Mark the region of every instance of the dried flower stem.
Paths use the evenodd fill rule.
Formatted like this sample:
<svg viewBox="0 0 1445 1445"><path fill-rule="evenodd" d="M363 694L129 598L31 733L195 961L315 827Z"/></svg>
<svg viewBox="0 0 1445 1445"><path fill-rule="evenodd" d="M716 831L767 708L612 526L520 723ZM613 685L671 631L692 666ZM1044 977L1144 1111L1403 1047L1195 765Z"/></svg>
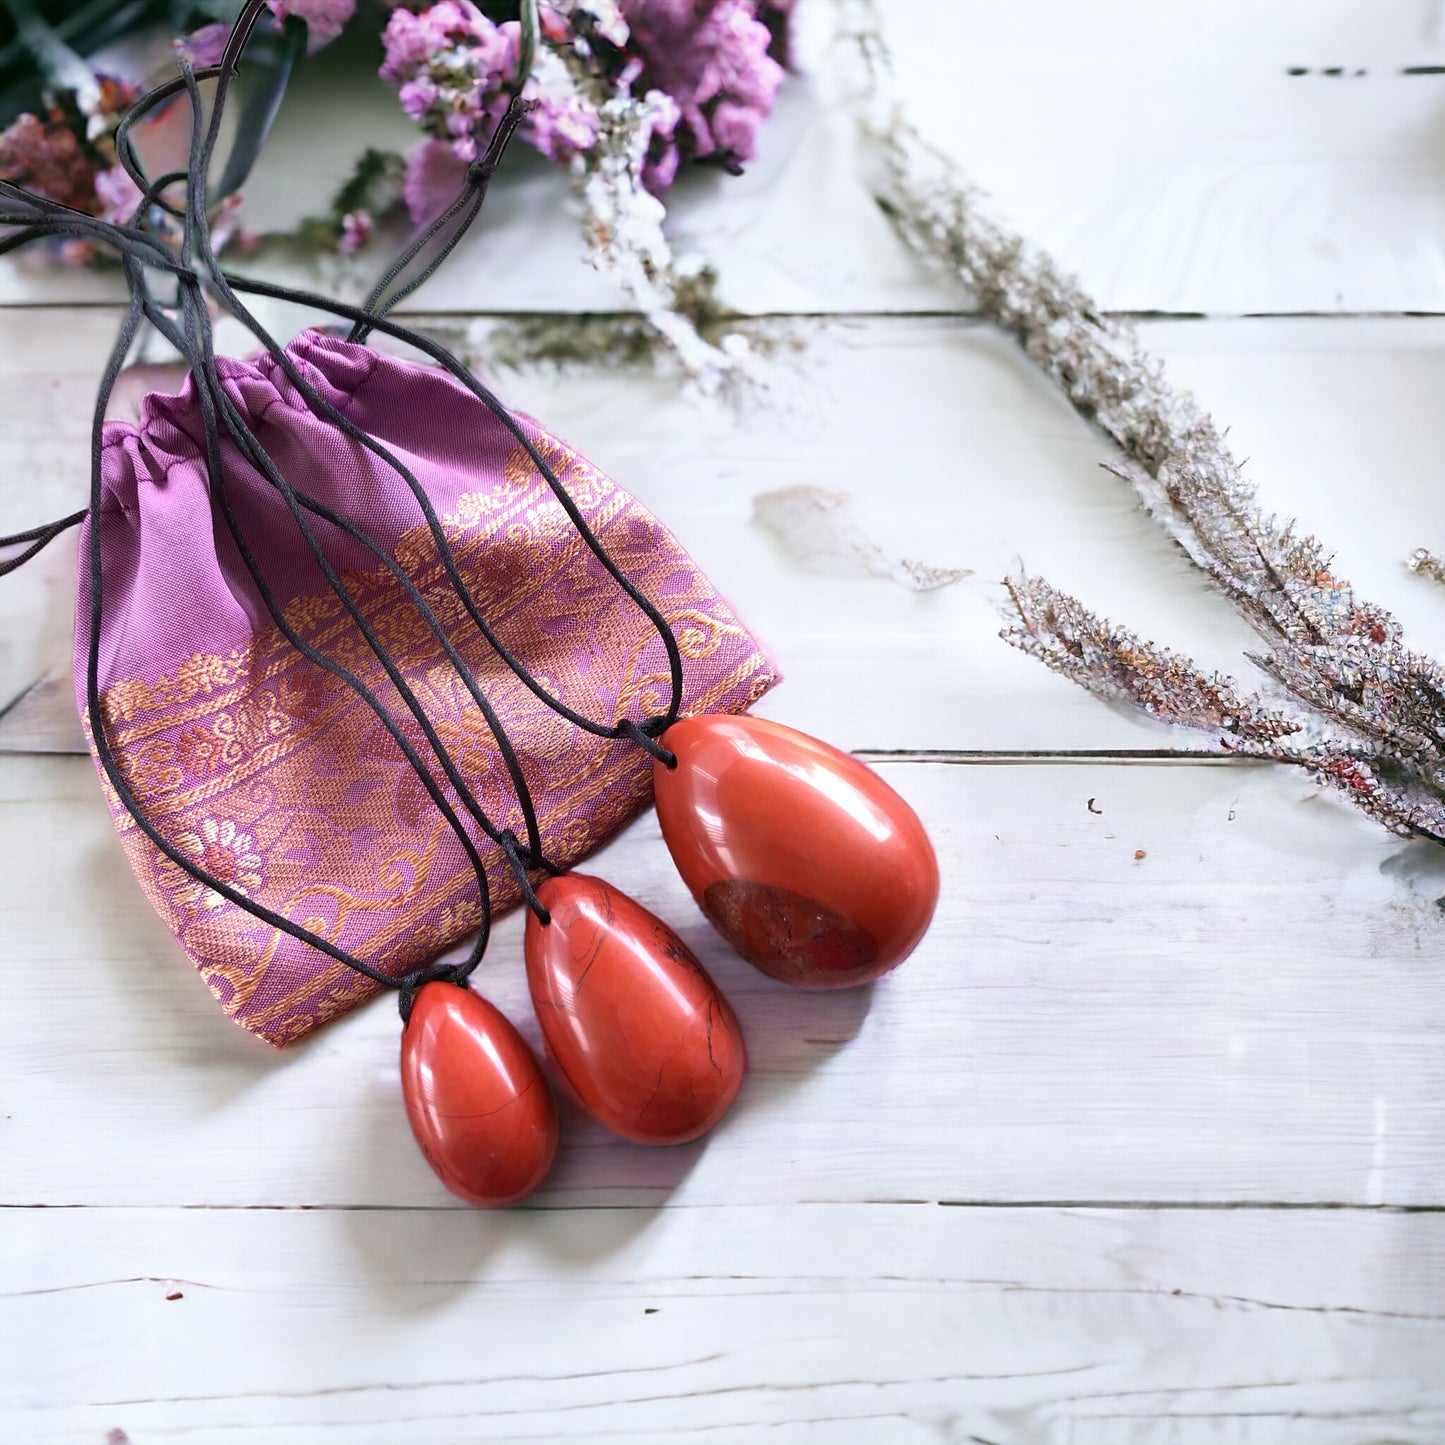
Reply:
<svg viewBox="0 0 1445 1445"><path fill-rule="evenodd" d="M706 341L680 303L687 282L697 274L676 261L663 230L665 206L642 185L643 164L652 132L652 111L668 99L655 92L640 101L620 91L597 108L597 139L591 151L573 161L573 176L584 206L584 226L591 263L614 280L636 305L648 323L676 354L689 377L706 393L716 392L730 379L744 370L748 354L747 342L739 335L726 336L721 347Z"/></svg>
<svg viewBox="0 0 1445 1445"><path fill-rule="evenodd" d="M635 98L625 85L612 85L590 64L591 52L584 37L575 34L569 41L543 44L561 62L557 84L570 84L576 99L595 117L596 141L571 161L571 173L583 207L585 235L591 264L616 282L638 308L649 325L675 353L688 376L704 393L716 393L736 377L755 378L745 337L728 335L718 347L703 338L684 298L697 290L702 264L675 259L663 228L666 207L643 183L648 150L656 130L676 124L677 104L660 90ZM595 24L602 27L622 24L613 0L590 0Z"/></svg>
<svg viewBox="0 0 1445 1445"><path fill-rule="evenodd" d="M864 66L857 102L861 128L880 166L874 192L914 251L964 282L981 314L1009 332L1082 415L1117 445L1125 461L1108 469L1133 484L1150 513L1241 610L1269 645L1254 661L1302 705L1283 714L1239 693L1233 682L1108 623L1040 579L1021 578L1008 585L1017 620L1003 637L1090 690L1175 723L1218 733L1222 746L1293 763L1338 786L1364 810L1395 831L1445 840L1445 670L1403 645L1401 627L1386 610L1357 598L1319 542L1260 509L1219 428L1188 392L1174 389L1131 325L1107 315L1048 257L988 215L982 194L907 121L892 94L889 59L872 0L840 0L845 30Z"/></svg>

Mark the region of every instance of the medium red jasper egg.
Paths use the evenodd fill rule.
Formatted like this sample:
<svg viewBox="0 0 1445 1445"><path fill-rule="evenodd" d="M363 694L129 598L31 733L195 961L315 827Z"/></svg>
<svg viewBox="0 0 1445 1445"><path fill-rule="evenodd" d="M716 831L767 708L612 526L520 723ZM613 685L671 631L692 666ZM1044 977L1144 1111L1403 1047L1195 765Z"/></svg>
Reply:
<svg viewBox="0 0 1445 1445"><path fill-rule="evenodd" d="M570 873L543 881L536 894L551 916L548 925L529 912L524 940L527 976L548 1054L583 1106L600 1123L631 1141L650 1144L679 1144L696 1138L719 1122L737 1094L745 1068L745 1051L740 1027L730 1005L686 945L665 923L605 881Z"/></svg>
<svg viewBox="0 0 1445 1445"><path fill-rule="evenodd" d="M705 915L742 956L771 977L808 988L840 988L871 981L898 965L922 940L938 900L939 878L935 852L915 812L876 774L848 754L781 724L747 716L702 715L675 722L659 739L677 758L676 769L654 764L657 816L674 861Z"/></svg>
<svg viewBox="0 0 1445 1445"><path fill-rule="evenodd" d="M430 982L418 990L400 1044L402 1089L410 1125L423 1155L448 1189L471 1204L497 1208L519 1202L540 1186L555 1157L558 1132L555 1104L536 1058L519 1033L499 1010L469 989L444 982Z"/></svg>

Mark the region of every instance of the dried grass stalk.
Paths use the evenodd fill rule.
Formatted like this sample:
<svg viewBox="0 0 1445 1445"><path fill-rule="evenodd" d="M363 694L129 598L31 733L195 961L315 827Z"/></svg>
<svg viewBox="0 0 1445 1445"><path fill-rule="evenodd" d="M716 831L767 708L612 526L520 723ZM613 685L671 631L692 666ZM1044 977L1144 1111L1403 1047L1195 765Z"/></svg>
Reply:
<svg viewBox="0 0 1445 1445"><path fill-rule="evenodd" d="M1445 841L1445 669L1404 644L1401 626L1388 611L1357 596L1321 542L1261 508L1221 430L1188 392L1173 388L1130 324L1107 315L1046 255L988 215L985 199L948 158L919 135L893 97L890 64L873 0L839 0L845 38L862 65L856 99L861 128L876 166L874 193L912 250L963 282L980 313L1010 333L1082 416L1116 444L1123 458L1108 469L1133 485L1148 511L1247 617L1267 646L1252 658L1294 701L1283 712L1239 691L1235 683L1105 620L1040 578L1021 577L1007 584L1014 615L1003 637L1092 692L1164 720L1215 734L1222 748L1302 766L1394 831Z"/></svg>

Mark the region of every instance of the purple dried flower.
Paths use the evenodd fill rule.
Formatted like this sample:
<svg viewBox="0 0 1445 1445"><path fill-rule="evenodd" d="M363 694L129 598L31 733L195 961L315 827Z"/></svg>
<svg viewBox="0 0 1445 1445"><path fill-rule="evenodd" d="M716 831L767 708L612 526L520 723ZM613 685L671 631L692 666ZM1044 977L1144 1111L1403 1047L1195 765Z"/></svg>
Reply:
<svg viewBox="0 0 1445 1445"><path fill-rule="evenodd" d="M117 165L97 172L94 179L95 214L104 220L117 224L127 224L133 219L142 199L141 191L124 167Z"/></svg>
<svg viewBox="0 0 1445 1445"><path fill-rule="evenodd" d="M668 188L684 159L707 158L734 172L755 155L760 124L770 110L784 70L769 53L775 33L758 18L764 8L755 0L622 0L619 10L628 27L578 34L564 9L543 5L541 15L545 42L523 95L537 103L521 129L522 138L551 159L564 161L594 148L598 133L595 105L620 90L639 98L667 97L652 108L652 138L644 164L644 183L656 193ZM387 53L380 74L398 87L402 108L434 138L448 142L462 161L476 158L480 140L502 115L519 61L520 35L517 22L493 23L469 0L441 0L421 10L394 9L383 37ZM601 97L578 85L567 70L580 59L599 85ZM767 9L775 29L783 32L790 0Z"/></svg>
<svg viewBox="0 0 1445 1445"><path fill-rule="evenodd" d="M438 88L429 78L423 77L407 81L400 88L398 97L405 113L414 120L423 120L429 111L440 99Z"/></svg>
<svg viewBox="0 0 1445 1445"><path fill-rule="evenodd" d="M535 104L523 123L521 134L525 140L550 159L566 162L574 154L590 150L597 142L598 124L596 112L580 94L567 73L565 63L555 54L545 50L536 57L532 74L523 92L524 97Z"/></svg>
<svg viewBox="0 0 1445 1445"><path fill-rule="evenodd" d="M631 46L644 61L639 86L663 91L676 101L681 114L676 141L683 156L710 159L733 171L755 156L758 129L771 108L784 71L769 53L773 34L758 19L754 0L624 0L621 8L631 28ZM659 175L648 178L656 185Z"/></svg>
<svg viewBox="0 0 1445 1445"><path fill-rule="evenodd" d="M663 92L654 90L646 94L644 98L648 105L652 136L644 163L642 179L648 190L656 194L669 188L677 176L681 158L676 142L676 135L681 116L677 102Z"/></svg>
<svg viewBox="0 0 1445 1445"><path fill-rule="evenodd" d="M341 219L341 231L338 241L338 249L343 254L352 254L365 244L372 232L374 225L374 219L370 212L362 211L347 212Z"/></svg>
<svg viewBox="0 0 1445 1445"><path fill-rule="evenodd" d="M583 106L573 103L550 105L543 100L529 115L525 124L524 136L539 151L550 159L561 160L590 147L596 139L596 123L592 112Z"/></svg>
<svg viewBox="0 0 1445 1445"><path fill-rule="evenodd" d="M451 145L439 139L424 137L412 149L407 157L402 193L410 217L417 226L424 226L441 214L456 197L465 183L467 162L458 157Z"/></svg>
<svg viewBox="0 0 1445 1445"><path fill-rule="evenodd" d="M172 45L178 55L183 56L197 70L219 65L233 27L225 21L209 24L175 40Z"/></svg>
<svg viewBox="0 0 1445 1445"><path fill-rule="evenodd" d="M713 145L719 152L725 152L739 160L750 159L755 155L757 134L763 117L758 111L736 102L725 101L713 110L708 122Z"/></svg>
<svg viewBox="0 0 1445 1445"><path fill-rule="evenodd" d="M44 120L30 113L21 114L0 136L0 178L20 184L51 199L81 210L90 211L94 201L95 172L91 159L74 131L66 124L62 113L55 111Z"/></svg>
<svg viewBox="0 0 1445 1445"><path fill-rule="evenodd" d="M458 159L469 162L478 156L478 138L485 135L504 111L508 99L505 88L518 63L521 31L515 21L496 26L467 0L442 0L419 13L394 9L383 34L385 56L380 77L398 86L402 108L434 137L449 142Z"/></svg>
<svg viewBox="0 0 1445 1445"><path fill-rule="evenodd" d="M382 35L386 55L379 73L383 79L399 85L425 71L433 73L439 87L458 96L470 98L478 85L494 83L509 66L515 66L519 41L519 27L514 21L495 26L468 0L441 0L418 13L399 8L394 10Z"/></svg>
<svg viewBox="0 0 1445 1445"><path fill-rule="evenodd" d="M467 0L443 0L418 13L400 9L393 11L383 36L386 53L380 76L399 87L399 100L407 114L422 124L430 136L448 143L460 161L476 159L483 140L504 113L520 60L520 28L516 21L496 25ZM546 51L539 57L524 94L536 103L520 130L525 140L550 159L565 160L595 144L595 114L579 96L556 57ZM429 173L436 159L429 152L417 154L416 165ZM430 185L419 180L414 191L428 195L422 211L433 210Z"/></svg>
<svg viewBox="0 0 1445 1445"><path fill-rule="evenodd" d="M313 53L335 40L355 14L356 0L268 0L269 7L279 24L291 15L304 20L308 28L308 52Z"/></svg>

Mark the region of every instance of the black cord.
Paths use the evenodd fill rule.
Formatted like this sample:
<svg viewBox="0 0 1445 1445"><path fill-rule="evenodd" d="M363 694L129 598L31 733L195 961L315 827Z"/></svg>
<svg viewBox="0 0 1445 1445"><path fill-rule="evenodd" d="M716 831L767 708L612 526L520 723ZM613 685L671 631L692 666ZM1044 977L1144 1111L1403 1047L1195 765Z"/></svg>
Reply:
<svg viewBox="0 0 1445 1445"><path fill-rule="evenodd" d="M484 154L468 167L465 187L449 207L419 234L388 267L367 298L363 309L375 317L383 316L430 278L451 253L480 213L489 185L507 145L520 122L537 104L514 96L494 130ZM459 217L463 217L435 254L412 279L394 291L389 290L415 259ZM372 328L367 322L357 321L347 339L355 344L364 344Z"/></svg>
<svg viewBox="0 0 1445 1445"><path fill-rule="evenodd" d="M86 508L51 523L9 536L0 538L0 550L30 542L28 549L16 557L0 563L0 576L4 576L22 566L67 530L83 521L88 514Z"/></svg>
<svg viewBox="0 0 1445 1445"><path fill-rule="evenodd" d="M636 587L607 552L535 444L500 400L445 348L420 333L344 303L290 288L228 273L223 278L233 290L283 300L324 310L345 319L367 320L374 329L399 340L432 358L482 401L521 444L591 552L624 593L639 607L658 633L669 659L670 699L666 713L645 719L640 725L651 734L664 732L678 718L683 688L681 657L672 629L658 608ZM601 737L632 738L631 721L603 725L577 713L543 688L520 661L501 643L469 601L468 610L480 630L518 678L546 705L580 729ZM450 552L437 530L433 534L444 557Z"/></svg>
<svg viewBox="0 0 1445 1445"><path fill-rule="evenodd" d="M206 177L238 58L265 1L248 0L219 65L195 72L183 59L179 76L142 97L123 119L116 133L117 155L143 194L131 224L118 226L0 181L0 196L20 209L0 213L0 224L19 228L0 238L0 254L47 235L79 236L118 251L132 298L100 384L92 427L91 508L0 541L0 547L31 543L26 553L0 565L0 576L18 567L87 515L97 520L102 498L103 424L110 397L143 320L155 326L185 359L194 377L204 425L208 481L239 554L277 628L303 657L345 683L378 717L461 842L479 881L482 921L475 946L461 965L426 964L400 976L385 973L216 878L170 844L144 813L110 750L99 694L99 649L104 587L98 526L89 529L90 633L87 652L87 713L98 761L122 805L158 851L191 878L266 923L316 948L376 983L399 988L404 1018L417 988L434 977L463 982L482 957L490 927L490 896L484 863L438 783L375 693L349 670L310 645L289 625L239 524L226 484L220 450L221 426L237 450L281 495L311 555L417 722L463 805L488 837L501 848L526 902L545 924L549 920L530 883L529 868L560 871L544 858L531 792L505 729L416 585L389 553L360 527L287 482L227 393L216 363L205 292L213 292L262 345L311 409L390 467L416 496L451 587L488 644L538 699L578 728L597 736L629 739L671 767L677 760L657 740L681 711L682 669L678 644L666 619L611 558L538 448L507 409L445 347L387 318L386 313L431 276L475 220L506 143L530 106L514 98L458 198L400 254L361 308L223 272L212 249L205 203ZM547 691L488 625L463 579L434 508L418 480L393 454L323 398L237 297L237 292L273 297L323 310L352 322L355 340L379 330L430 357L478 398L522 446L595 558L656 629L669 659L670 700L663 715L605 725L584 717ZM498 744L523 815L528 844L488 820L398 668L322 549L306 513L326 521L375 555L403 588L466 686ZM130 130L145 114L184 91L192 107L192 139L187 168L149 179L134 152ZM143 274L149 266L176 279L182 325L177 328L151 294ZM152 206L183 222L180 259L142 225ZM413 279L395 286L410 265L451 226L455 227ZM215 79L216 92L204 136L199 80ZM164 200L163 191L182 182L186 191L181 205Z"/></svg>

